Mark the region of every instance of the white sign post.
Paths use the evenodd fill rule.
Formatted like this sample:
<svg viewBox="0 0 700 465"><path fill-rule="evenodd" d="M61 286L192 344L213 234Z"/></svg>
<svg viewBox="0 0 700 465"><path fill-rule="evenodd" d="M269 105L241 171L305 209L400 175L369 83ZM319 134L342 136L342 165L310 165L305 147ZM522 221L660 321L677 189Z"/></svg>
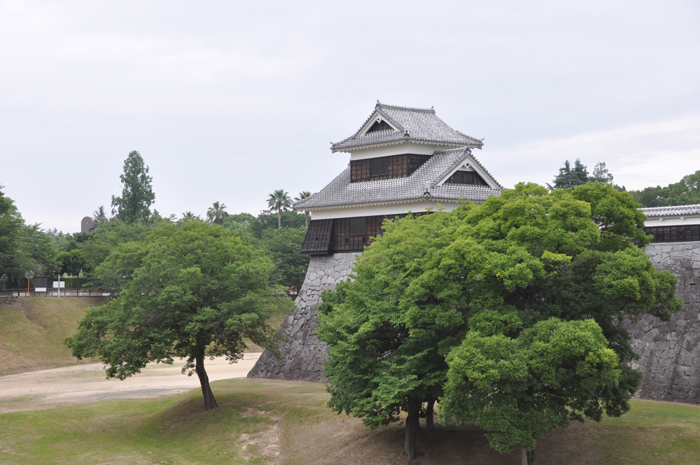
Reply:
<svg viewBox="0 0 700 465"><path fill-rule="evenodd" d="M63 288L65 288L65 282L61 282L60 279L60 273L58 276L58 281L53 281L53 287L56 288L57 288L58 292L57 293L59 299L60 297L62 287Z"/></svg>

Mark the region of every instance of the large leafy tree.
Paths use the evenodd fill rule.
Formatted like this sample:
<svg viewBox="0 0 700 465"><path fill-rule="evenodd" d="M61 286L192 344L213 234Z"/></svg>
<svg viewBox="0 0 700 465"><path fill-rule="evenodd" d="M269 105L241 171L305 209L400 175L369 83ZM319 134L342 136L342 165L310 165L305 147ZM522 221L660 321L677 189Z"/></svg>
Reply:
<svg viewBox="0 0 700 465"><path fill-rule="evenodd" d="M78 332L66 341L76 358L96 357L108 365L107 376L122 379L137 373L149 362L172 363L180 356L186 359L183 371L199 375L206 410L216 408L217 404L210 387L204 364L206 356L225 356L232 362L240 359L246 346L245 338L263 347L274 347L274 330L265 323L271 313L291 310L292 304L284 293L268 286L268 278L273 266L265 254L245 242L236 234L223 228L192 221L180 227L165 222L156 226L147 239L139 243L133 242L118 247L101 266L111 268L114 275L128 274L131 279L124 284L119 297L100 307L90 309L80 324Z"/></svg>
<svg viewBox="0 0 700 465"><path fill-rule="evenodd" d="M455 211L400 221L367 249L357 263L355 282L339 285L335 293L325 293L319 336L330 344L327 370L332 408L362 417L369 427L397 420L400 409L408 412L406 450L409 458L413 453L415 422L422 402L443 395L441 390L448 377L445 357L475 328L494 327L490 333L517 339L523 331L552 318L566 322L591 319L599 326L607 346L620 360L618 380L595 392L597 402L604 404L608 414L620 415L629 409L629 399L637 387L640 375L625 364L635 357L622 321L626 317L634 318L649 313L666 321L681 304L675 297L675 277L667 272L658 272L640 247L650 240L641 230L644 218L628 194L594 182L568 190L558 189L550 193L543 187L522 183L479 206L465 205ZM532 443L518 445L527 449Z"/></svg>
<svg viewBox="0 0 700 465"><path fill-rule="evenodd" d="M292 202L287 192L281 189L277 190L270 194L267 203L271 211L276 211L278 215L278 229L281 229L282 212L287 210L292 207Z"/></svg>
<svg viewBox="0 0 700 465"><path fill-rule="evenodd" d="M144 161L138 151L131 151L124 163L124 172L120 177L123 186L122 195L118 197L112 196L112 214L116 214L123 222L130 223L138 222L147 223L150 221L152 213L149 206L154 203L155 195L152 190L152 177L148 175L149 171L149 167L145 165Z"/></svg>

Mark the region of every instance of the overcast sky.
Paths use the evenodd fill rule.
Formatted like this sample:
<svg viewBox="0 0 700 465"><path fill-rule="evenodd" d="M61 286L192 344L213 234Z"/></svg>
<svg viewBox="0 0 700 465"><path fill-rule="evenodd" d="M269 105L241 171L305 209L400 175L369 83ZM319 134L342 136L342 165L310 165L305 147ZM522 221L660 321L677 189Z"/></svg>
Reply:
<svg viewBox="0 0 700 465"><path fill-rule="evenodd" d="M103 204L109 211L111 196L121 194L120 174L129 151L138 150L150 168L156 200L154 206L163 216L191 211L202 216L215 200L225 203L230 213L260 213L273 189L284 189L294 196L303 190L318 192L346 166L350 155L330 152L330 144L353 134L373 110L377 99L388 104L435 108L438 115L452 127L484 141L484 150L474 153L499 182L509 188L519 181L550 182L566 160L580 159L590 168L604 160L618 183L630 189L669 184L700 168L700 3L696 1L472 2L463 1L241 2L221 1L45 2L0 0L0 182L6 195L14 199L26 221L69 232L79 231L80 220Z"/></svg>

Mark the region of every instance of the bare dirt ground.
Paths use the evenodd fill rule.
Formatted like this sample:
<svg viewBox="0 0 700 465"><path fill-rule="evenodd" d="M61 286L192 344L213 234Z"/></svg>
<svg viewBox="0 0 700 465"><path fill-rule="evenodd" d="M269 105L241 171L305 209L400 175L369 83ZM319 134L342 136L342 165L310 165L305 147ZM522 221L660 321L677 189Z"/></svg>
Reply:
<svg viewBox="0 0 700 465"><path fill-rule="evenodd" d="M124 380L106 378L103 364L96 363L23 373L0 377L0 413L15 411L51 408L59 405L88 403L112 399L135 398L147 398L179 394L200 386L197 375L189 376L180 372L185 361L176 361L173 365L149 364L142 372ZM259 357L261 353L246 353L243 359L232 365L222 357L205 361L205 365L210 381L245 377Z"/></svg>

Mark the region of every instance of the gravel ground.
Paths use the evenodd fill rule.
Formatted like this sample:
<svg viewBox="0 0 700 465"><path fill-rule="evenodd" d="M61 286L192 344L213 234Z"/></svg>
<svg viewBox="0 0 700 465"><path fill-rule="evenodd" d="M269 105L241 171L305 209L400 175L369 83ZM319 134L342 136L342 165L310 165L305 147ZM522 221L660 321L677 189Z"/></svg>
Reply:
<svg viewBox="0 0 700 465"><path fill-rule="evenodd" d="M176 361L173 365L149 364L142 372L124 380L107 379L104 372L104 365L100 363L73 366L4 376L0 377L0 413L15 411L50 408L59 405L88 403L112 399L135 398L147 398L172 395L184 392L200 386L197 375L189 376L181 373L184 361ZM229 364L223 357L204 361L210 382L223 379L245 377L259 357L261 353L246 353L244 359L234 364Z"/></svg>

